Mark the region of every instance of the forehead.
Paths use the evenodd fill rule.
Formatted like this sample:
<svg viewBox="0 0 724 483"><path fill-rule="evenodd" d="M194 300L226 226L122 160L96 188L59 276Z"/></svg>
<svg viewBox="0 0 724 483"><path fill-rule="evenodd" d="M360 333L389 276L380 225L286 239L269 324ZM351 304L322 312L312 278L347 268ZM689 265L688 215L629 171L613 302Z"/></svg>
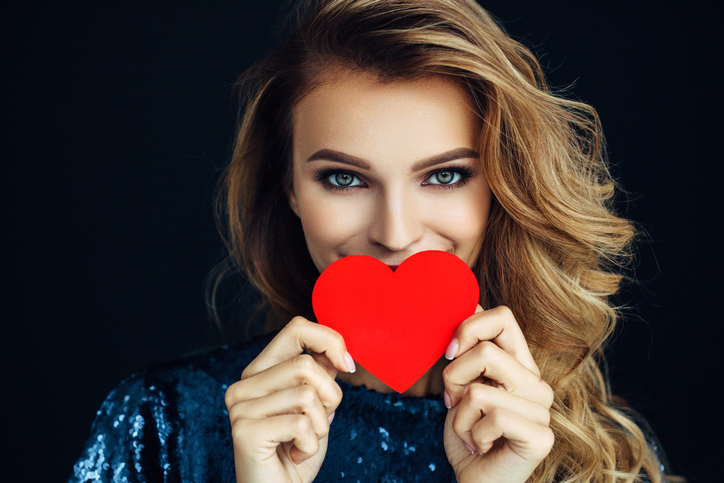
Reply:
<svg viewBox="0 0 724 483"><path fill-rule="evenodd" d="M408 154L404 157L421 158L459 147L475 149L480 128L479 117L473 109L468 92L460 84L442 76L382 83L369 73L344 72L316 87L298 102L292 111L295 159L310 155L318 149L334 149L372 160L378 157L399 156L401 150Z"/></svg>

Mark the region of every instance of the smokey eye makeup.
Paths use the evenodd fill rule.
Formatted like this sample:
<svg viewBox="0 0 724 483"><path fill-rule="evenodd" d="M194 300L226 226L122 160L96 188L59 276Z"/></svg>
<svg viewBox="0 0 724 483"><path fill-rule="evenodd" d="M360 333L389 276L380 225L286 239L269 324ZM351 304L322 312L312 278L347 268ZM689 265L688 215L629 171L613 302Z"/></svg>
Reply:
<svg viewBox="0 0 724 483"><path fill-rule="evenodd" d="M363 187L367 185L353 172L336 168L328 168L324 169L321 169L315 172L312 179L316 182L321 182L326 188L336 190L344 190L356 187Z"/></svg>
<svg viewBox="0 0 724 483"><path fill-rule="evenodd" d="M432 186L436 188L451 189L460 187L467 183L468 180L475 176L476 172L467 166L449 166L442 169L438 169L433 171L428 175L423 183L424 186Z"/></svg>

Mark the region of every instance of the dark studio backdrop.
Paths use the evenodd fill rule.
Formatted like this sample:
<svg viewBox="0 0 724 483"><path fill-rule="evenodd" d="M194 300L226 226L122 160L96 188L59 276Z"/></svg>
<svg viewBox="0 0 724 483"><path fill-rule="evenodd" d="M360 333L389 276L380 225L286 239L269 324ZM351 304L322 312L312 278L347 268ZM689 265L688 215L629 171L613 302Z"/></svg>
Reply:
<svg viewBox="0 0 724 483"><path fill-rule="evenodd" d="M207 315L204 297L206 277L223 254L215 227L212 204L218 174L229 156L237 112L232 87L238 75L273 43L279 0L214 2L12 2L0 16L3 82L2 128L3 204L4 276L2 330L3 481L61 481L69 475L104 396L125 377L151 363L224 342ZM709 2L600 1L515 2L492 0L483 4L504 22L511 34L536 50L554 87L572 86L570 95L596 106L603 122L614 172L630 195L619 207L646 231L635 274L640 282L626 289L621 300L631 307L609 354L613 387L650 421L678 471L695 481L717 481L721 470L716 462L724 450L721 411L721 258L719 250L722 168L720 150L722 102L718 84L722 78L718 21Z"/></svg>

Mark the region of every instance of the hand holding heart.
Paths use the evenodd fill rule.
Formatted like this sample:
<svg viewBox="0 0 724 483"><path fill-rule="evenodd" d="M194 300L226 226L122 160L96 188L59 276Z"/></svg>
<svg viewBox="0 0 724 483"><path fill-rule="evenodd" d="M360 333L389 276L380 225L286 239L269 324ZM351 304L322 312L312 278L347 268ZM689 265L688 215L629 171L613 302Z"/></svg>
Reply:
<svg viewBox="0 0 724 483"><path fill-rule="evenodd" d="M509 308L502 306L485 312L479 306L476 313L460 324L445 356L454 359L442 372L445 388L444 401L449 409L445 424L444 437L446 454L460 483L479 481L523 483L552 449L553 433L549 427L553 391L540 377L540 372L532 357L524 337Z"/></svg>
<svg viewBox="0 0 724 483"><path fill-rule="evenodd" d="M231 424L237 482L310 482L316 477L326 454L329 427L342 397L342 391L334 380L337 371L354 372L354 364L340 335L329 328L310 322L302 317L296 317L283 329L242 373L241 380L228 388L225 399Z"/></svg>
<svg viewBox="0 0 724 483"><path fill-rule="evenodd" d="M365 360L369 371L395 389L406 389L430 367L447 348L446 356L453 361L443 370L444 400L449 409L444 431L446 453L459 481L524 482L551 449L554 438L549 426L549 410L554 397L550 387L542 380L522 333L509 309L502 307L487 311L449 303L447 312L456 314L451 318L441 314L443 330L431 325L417 331L425 333L439 329L429 344L436 347L421 358L401 371L378 374L374 365L375 357L384 356L382 367L394 366L391 361L400 363L400 351L365 351L370 344L359 345L355 327L361 331L371 325L361 319L351 326L340 327L346 337L334 330L299 317L292 320L245 370L239 382L229 387L225 398L231 422L237 482L267 481L302 482L312 481L318 473L326 453L329 426L343 395L334 378L338 371L354 372L354 363L347 352L348 343L358 361ZM433 261L431 269L450 285L450 275L457 281L459 265ZM463 290L458 286L446 292L438 286L431 293L448 302ZM348 305L325 314L343 311L349 315L361 306L348 296ZM442 252L425 252L428 261L453 255ZM417 305L433 305L430 293L425 293ZM413 256L400 266L394 275L405 274L405 265ZM318 304L315 299L315 312L321 320ZM431 280L430 276L422 278L422 285ZM406 332L414 335L414 328L407 327ZM356 272L349 280L361 279ZM391 273L389 268L375 261L383 269ZM409 361L409 351L401 360ZM416 312L419 320L425 310ZM377 333L370 340L381 340ZM420 276L408 278L420 282ZM385 293L396 290L388 287Z"/></svg>
<svg viewBox="0 0 724 483"><path fill-rule="evenodd" d="M374 258L359 256L341 259L326 269L315 286L313 298L315 313L320 323L340 332L360 364L383 382L399 392L405 391L438 360L447 347L446 356L453 361L444 369L445 402L449 409L444 432L446 452L460 482L469 481L524 482L549 452L553 443L553 434L549 427L553 391L540 378L540 372L532 357L522 332L509 308L501 307L485 312L477 303L479 292L477 281L466 264L447 252L429 251L412 255L394 272Z"/></svg>

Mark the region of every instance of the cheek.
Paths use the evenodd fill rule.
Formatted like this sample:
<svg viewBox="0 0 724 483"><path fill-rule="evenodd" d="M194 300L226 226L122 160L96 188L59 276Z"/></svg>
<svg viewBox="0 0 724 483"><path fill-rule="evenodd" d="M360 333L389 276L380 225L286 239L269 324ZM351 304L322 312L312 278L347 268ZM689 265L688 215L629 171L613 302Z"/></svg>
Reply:
<svg viewBox="0 0 724 483"><path fill-rule="evenodd" d="M491 198L487 185L482 184L478 186L471 186L458 196L446 197L444 202L435 205L434 219L440 220L438 224L438 230L456 244L462 257L470 262L475 258L484 234L490 207Z"/></svg>
<svg viewBox="0 0 724 483"><path fill-rule="evenodd" d="M462 208L463 204L461 203L459 208L450 216L450 221L460 238L466 240L472 240L476 242L482 238L486 224L489 208L489 201L484 199L474 198L467 203L467 209Z"/></svg>
<svg viewBox="0 0 724 483"><path fill-rule="evenodd" d="M323 193L310 193L299 198L299 212L309 249L314 259L335 254L335 248L357 234L361 229L363 214L363 210L359 203L353 203L351 199L346 200L339 196L330 196Z"/></svg>

